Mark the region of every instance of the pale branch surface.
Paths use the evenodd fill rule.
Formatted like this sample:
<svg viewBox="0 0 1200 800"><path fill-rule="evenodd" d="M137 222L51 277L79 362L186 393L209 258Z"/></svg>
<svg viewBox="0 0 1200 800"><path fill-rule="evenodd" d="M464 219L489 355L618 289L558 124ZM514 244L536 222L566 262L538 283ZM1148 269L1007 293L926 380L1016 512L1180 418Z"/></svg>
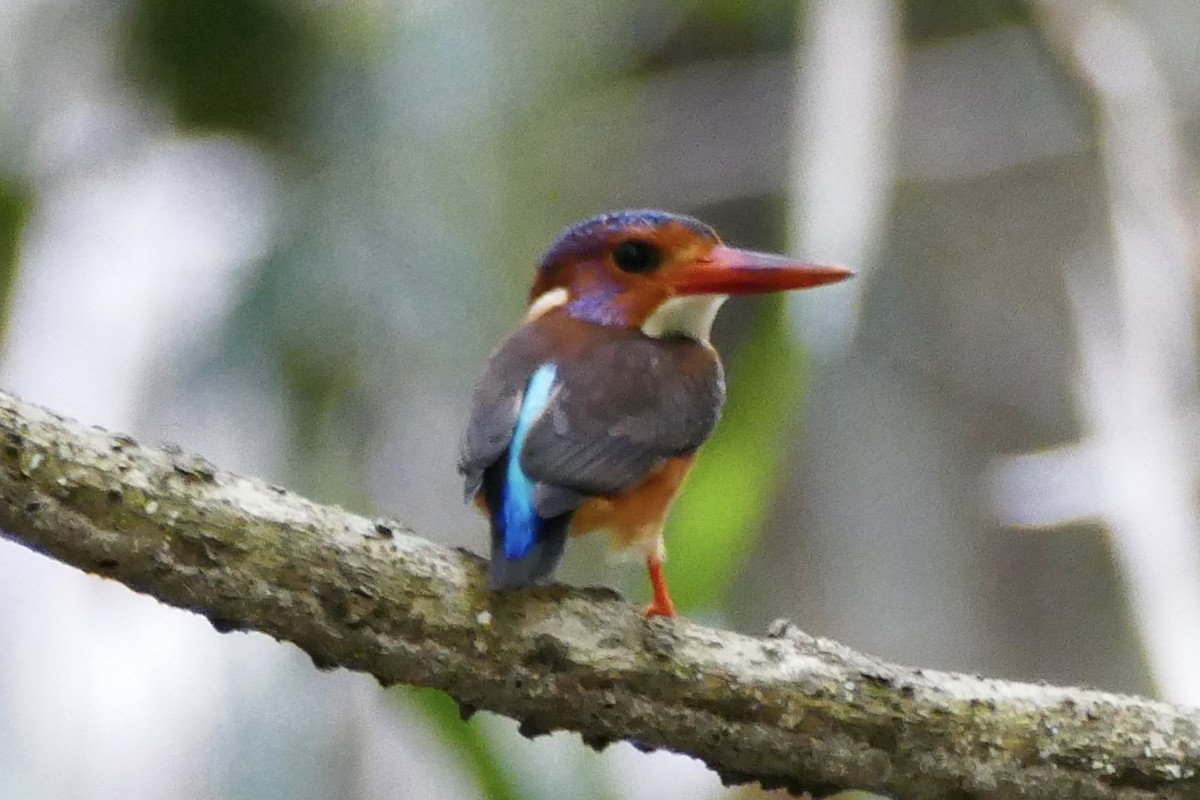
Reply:
<svg viewBox="0 0 1200 800"><path fill-rule="evenodd" d="M902 800L1058 798L1142 800L1200 798L1200 711L1091 690L1015 683L889 665L782 625L762 639L676 621L642 619L637 609L605 591L559 587L502 596L487 592L480 558L423 540L398 523L363 518L215 468L202 459L75 423L0 392L0 525L9 539L208 618L218 630L257 630L298 645L321 667L341 666L371 673L384 685L403 683L444 689L466 709L486 709L517 718L529 735L561 728L577 731L594 747L619 739L694 755L732 782L752 781L820 794L846 788L870 789Z"/></svg>

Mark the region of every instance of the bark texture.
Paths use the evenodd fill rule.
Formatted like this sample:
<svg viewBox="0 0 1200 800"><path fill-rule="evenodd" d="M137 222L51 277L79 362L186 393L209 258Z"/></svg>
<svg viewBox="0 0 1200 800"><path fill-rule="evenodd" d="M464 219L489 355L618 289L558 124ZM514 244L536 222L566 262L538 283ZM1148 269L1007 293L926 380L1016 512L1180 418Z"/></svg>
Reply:
<svg viewBox="0 0 1200 800"><path fill-rule="evenodd" d="M0 393L0 525L9 539L208 618L218 630L258 630L304 649L320 668L344 667L371 673L384 685L403 683L444 689L465 709L486 709L517 718L528 736L560 728L578 731L595 748L625 738L644 748L665 748L699 757L730 783L754 781L817 795L845 788L869 789L903 800L1046 799L1133 800L1200 798L1200 711L1091 690L1007 682L889 665L779 622L765 639L705 628L683 621L643 620L636 609L610 592L562 587L499 595L486 591L482 559L421 539L400 523L364 518L222 470L177 449L140 446L128 437L81 425Z"/></svg>

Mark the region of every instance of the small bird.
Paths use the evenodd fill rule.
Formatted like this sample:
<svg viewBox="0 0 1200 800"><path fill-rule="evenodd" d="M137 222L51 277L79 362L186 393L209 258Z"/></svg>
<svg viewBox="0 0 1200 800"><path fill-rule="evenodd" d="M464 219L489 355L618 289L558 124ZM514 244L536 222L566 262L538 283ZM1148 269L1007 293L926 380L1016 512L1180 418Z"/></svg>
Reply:
<svg viewBox="0 0 1200 800"><path fill-rule="evenodd" d="M488 516L491 530L490 586L498 590L550 582L561 560L567 537L599 530L608 530L615 548L639 548L644 553L654 596L644 616L676 616L662 570L665 553L662 532L666 515L700 447L716 426L725 397L723 367L708 338L717 311L728 296L813 287L850 278L851 271L726 246L710 227L692 217L651 210L630 210L597 215L563 230L539 264L522 324L490 355L474 393L472 413L462 441L459 464L468 501L474 500Z"/></svg>

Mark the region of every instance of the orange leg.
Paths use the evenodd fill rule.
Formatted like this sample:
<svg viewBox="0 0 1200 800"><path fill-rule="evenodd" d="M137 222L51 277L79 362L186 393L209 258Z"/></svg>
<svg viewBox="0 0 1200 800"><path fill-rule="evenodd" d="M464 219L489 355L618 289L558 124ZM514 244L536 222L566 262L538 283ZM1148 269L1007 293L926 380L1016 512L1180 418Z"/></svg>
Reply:
<svg viewBox="0 0 1200 800"><path fill-rule="evenodd" d="M669 594L662 568L662 561L654 555L648 555L646 560L653 592L653 601L643 610L643 615L647 618L657 616L676 617L676 611L672 600Z"/></svg>

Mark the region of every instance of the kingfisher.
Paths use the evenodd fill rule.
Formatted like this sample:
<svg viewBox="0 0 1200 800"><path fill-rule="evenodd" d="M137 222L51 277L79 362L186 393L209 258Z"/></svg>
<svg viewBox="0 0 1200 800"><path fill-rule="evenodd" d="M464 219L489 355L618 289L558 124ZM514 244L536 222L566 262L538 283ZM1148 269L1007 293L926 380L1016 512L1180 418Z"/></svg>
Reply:
<svg viewBox="0 0 1200 800"><path fill-rule="evenodd" d="M722 364L708 337L716 315L726 297L813 287L850 278L851 270L726 246L711 227L691 217L654 210L625 210L598 215L564 229L539 263L522 323L489 357L474 392L472 412L462 440L458 467L465 480L465 495L487 515L491 534L490 586L502 590L551 582L562 558L567 537L607 530L615 549L636 548L645 558L653 594L644 616L676 616L663 572L665 519L698 450L716 426L726 396Z"/></svg>

